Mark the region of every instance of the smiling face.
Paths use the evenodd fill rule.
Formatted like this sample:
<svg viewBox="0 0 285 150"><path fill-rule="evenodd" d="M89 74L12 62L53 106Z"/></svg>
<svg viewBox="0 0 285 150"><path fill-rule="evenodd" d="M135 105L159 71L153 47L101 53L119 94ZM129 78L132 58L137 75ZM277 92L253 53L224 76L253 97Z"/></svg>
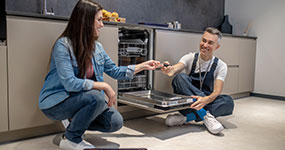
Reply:
<svg viewBox="0 0 285 150"><path fill-rule="evenodd" d="M218 36L214 34L208 33L210 32L205 32L202 37L200 43L200 54L202 59L206 61L211 59L213 55L213 51L219 48L220 46L218 40Z"/></svg>
<svg viewBox="0 0 285 150"><path fill-rule="evenodd" d="M100 12L99 10L95 16L94 23L94 32L96 33L94 33L96 37L99 37L101 28L103 28L104 27L103 20L102 10L100 10Z"/></svg>

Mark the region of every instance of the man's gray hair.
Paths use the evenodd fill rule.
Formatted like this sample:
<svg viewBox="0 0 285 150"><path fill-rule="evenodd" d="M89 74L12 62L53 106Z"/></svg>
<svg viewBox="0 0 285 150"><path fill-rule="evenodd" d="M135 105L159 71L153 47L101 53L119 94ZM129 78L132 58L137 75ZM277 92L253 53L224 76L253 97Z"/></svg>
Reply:
<svg viewBox="0 0 285 150"><path fill-rule="evenodd" d="M206 30L204 32L204 33L207 32L211 34L217 35L218 37L218 42L219 44L222 38L222 34L217 28L211 27L210 27L206 28Z"/></svg>

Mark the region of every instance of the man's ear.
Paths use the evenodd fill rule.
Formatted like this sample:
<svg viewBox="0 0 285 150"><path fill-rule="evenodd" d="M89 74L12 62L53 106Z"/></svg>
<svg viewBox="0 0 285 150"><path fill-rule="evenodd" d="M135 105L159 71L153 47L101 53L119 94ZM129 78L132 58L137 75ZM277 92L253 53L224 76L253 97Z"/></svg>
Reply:
<svg viewBox="0 0 285 150"><path fill-rule="evenodd" d="M218 44L218 47L217 45L216 50L220 48L220 44Z"/></svg>

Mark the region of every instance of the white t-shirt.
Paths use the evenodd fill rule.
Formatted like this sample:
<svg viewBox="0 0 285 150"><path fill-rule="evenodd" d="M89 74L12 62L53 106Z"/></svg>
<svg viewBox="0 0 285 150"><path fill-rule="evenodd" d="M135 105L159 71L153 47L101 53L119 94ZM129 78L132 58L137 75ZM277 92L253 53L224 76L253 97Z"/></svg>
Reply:
<svg viewBox="0 0 285 150"><path fill-rule="evenodd" d="M217 65L217 66L214 72L214 80L219 79L223 81L225 80L227 73L227 67L226 63L219 59ZM179 61L185 65L185 70L188 75L191 72L193 60L194 60L195 53L191 53L190 51L190 53L183 56ZM199 73L199 60L201 61L200 63L202 67L201 68L201 72L206 72L207 69L207 67L209 72L210 70L215 58L215 56L211 59L213 60L205 61L201 60L203 59L198 59L196 64L195 73ZM209 66L208 68L209 62L211 66ZM200 52L199 55L200 57Z"/></svg>

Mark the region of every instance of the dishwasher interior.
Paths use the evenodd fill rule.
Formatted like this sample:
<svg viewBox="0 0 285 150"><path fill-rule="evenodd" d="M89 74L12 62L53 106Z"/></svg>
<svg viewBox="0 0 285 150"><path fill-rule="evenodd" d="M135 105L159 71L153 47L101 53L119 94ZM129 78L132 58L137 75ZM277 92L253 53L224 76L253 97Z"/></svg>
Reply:
<svg viewBox="0 0 285 150"><path fill-rule="evenodd" d="M188 108L189 104L193 102L193 99L189 96L177 95L154 90L153 87L153 77L154 71L142 71L137 73L132 80L118 80L118 100L119 104L125 104L137 107L155 112L165 112ZM125 66L133 64L138 64L148 60L154 59L153 54L153 29L143 28L119 28L119 41L118 62L119 66Z"/></svg>
<svg viewBox="0 0 285 150"><path fill-rule="evenodd" d="M150 31L144 30L120 28L119 33L119 50L118 54L119 60L119 66L126 66L132 64L138 64L148 60L152 51L149 50L150 43L149 41L150 35ZM147 71L142 71L138 73L137 73L132 80L119 80L118 83L118 92L120 93L128 91L129 92L131 91L146 90L147 88L151 88L151 82L150 84L151 78L151 72Z"/></svg>

